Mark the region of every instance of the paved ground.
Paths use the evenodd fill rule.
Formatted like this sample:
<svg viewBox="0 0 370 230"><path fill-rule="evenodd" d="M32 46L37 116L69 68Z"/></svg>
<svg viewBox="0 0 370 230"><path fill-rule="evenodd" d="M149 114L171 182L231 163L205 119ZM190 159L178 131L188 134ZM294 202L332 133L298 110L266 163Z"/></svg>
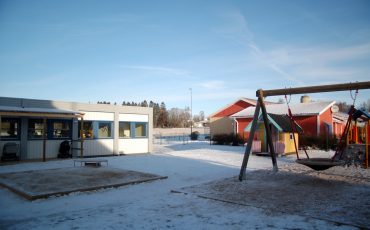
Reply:
<svg viewBox="0 0 370 230"><path fill-rule="evenodd" d="M363 229L368 228L370 213L370 200L369 196L370 184L365 181L356 182L339 175L327 175L310 171L305 174L282 170L276 174L271 171L259 170L247 173L247 180L240 182L237 177L222 179L203 184L183 188L174 192L197 195L198 197L246 206L258 207L273 213L283 213L303 216L330 221L340 224L344 224L358 227Z"/></svg>
<svg viewBox="0 0 370 230"><path fill-rule="evenodd" d="M42 170L37 170L0 174L0 185L1 185L26 198L32 200L58 195L68 194L74 192L87 191L105 188L122 186L166 178L164 177L152 174L120 169L105 167L73 167L56 169Z"/></svg>
<svg viewBox="0 0 370 230"><path fill-rule="evenodd" d="M363 217L368 215L365 211L370 210L369 199L370 183L370 170L353 167L334 167L325 171L315 172L309 168L294 163L295 156L282 157L277 159L280 170L273 181L271 158L250 155L247 174L248 179L257 170L264 170L267 175L260 174L261 181L257 179L240 183L234 179L239 173L245 147L237 146L216 146L201 142L190 142L186 144L180 142L163 145L155 145L154 153L145 155L117 156L103 159L109 159L109 168L134 171L167 176L168 179L113 188L95 190L87 192L75 192L65 195L29 201L4 188L0 188L0 229L18 230L29 229L43 230L48 229L58 230L71 229L208 229L216 230L233 229L326 229L338 230L369 229L368 225L363 226ZM38 171L42 174L48 170L73 169L73 159L67 159L44 162L31 162L0 166L0 175L23 172ZM315 151L311 157L330 157L332 153ZM240 194L241 202L230 202L236 198L235 194ZM175 193L170 191L181 191L181 188L192 188L182 193ZM210 197L224 192L224 197ZM353 214L353 210L359 213L358 220ZM247 189L255 187L256 191ZM328 219L328 215L336 219ZM63 187L68 183L62 183ZM209 199L200 198L205 196Z"/></svg>

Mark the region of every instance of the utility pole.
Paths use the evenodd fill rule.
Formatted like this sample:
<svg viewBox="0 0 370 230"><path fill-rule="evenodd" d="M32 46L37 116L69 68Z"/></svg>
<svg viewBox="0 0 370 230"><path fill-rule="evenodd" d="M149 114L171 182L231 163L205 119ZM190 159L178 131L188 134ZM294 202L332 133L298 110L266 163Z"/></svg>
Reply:
<svg viewBox="0 0 370 230"><path fill-rule="evenodd" d="M189 88L190 92L190 112L191 116L190 121L190 127L191 133L190 136L192 133L193 119L192 112L192 88Z"/></svg>

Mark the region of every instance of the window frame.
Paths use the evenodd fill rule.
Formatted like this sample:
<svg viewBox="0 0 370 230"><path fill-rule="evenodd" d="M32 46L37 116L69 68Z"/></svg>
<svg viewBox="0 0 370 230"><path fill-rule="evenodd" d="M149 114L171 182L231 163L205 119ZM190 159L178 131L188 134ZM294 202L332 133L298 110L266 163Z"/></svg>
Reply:
<svg viewBox="0 0 370 230"><path fill-rule="evenodd" d="M113 121L94 120L83 120L84 124L87 123L91 123L92 135L92 137L84 137L84 140L103 139L114 139L114 126ZM103 123L109 123L110 131L110 136L108 137L100 137L99 134L99 125ZM81 139L81 120L79 120L78 123L78 138Z"/></svg>
<svg viewBox="0 0 370 230"><path fill-rule="evenodd" d="M143 139L148 138L148 122L128 121L119 121L119 125L123 124L124 123L128 123L130 128L130 136L126 137L121 137L119 134L119 139ZM137 136L136 133L136 125L144 125L145 133L145 135L143 136Z"/></svg>
<svg viewBox="0 0 370 230"><path fill-rule="evenodd" d="M121 139L127 139L132 138L132 130L131 123L133 122L127 121L119 121L119 132L118 137ZM124 123L128 124L129 130L129 136L123 136L119 135L121 134L120 129L121 131L120 127L121 129L121 124L126 124Z"/></svg>
<svg viewBox="0 0 370 230"><path fill-rule="evenodd" d="M83 121L84 125L88 123L91 123L91 131L92 137L85 137L82 139L86 140L95 139L94 125L94 121L90 120L85 120ZM81 120L79 120L78 123L78 138L81 139ZM84 132L85 134L85 129Z"/></svg>
<svg viewBox="0 0 370 230"><path fill-rule="evenodd" d="M72 124L73 126L72 120L68 119L48 119L47 122L47 134L48 139L53 140L63 140L72 139L72 128L73 130ZM54 129L54 123L58 123L59 122L67 123L69 126L68 132L68 136L66 137L55 137L54 135L54 131L59 129ZM62 129L60 130L64 130L66 129Z"/></svg>
<svg viewBox="0 0 370 230"><path fill-rule="evenodd" d="M94 126L96 127L95 130L95 135L93 136L97 137L94 139L114 139L114 132L113 121L95 121L96 125ZM108 123L110 128L110 136L108 137L100 137L99 134L100 124L102 124L103 123Z"/></svg>
<svg viewBox="0 0 370 230"><path fill-rule="evenodd" d="M148 138L148 123L146 122L133 122L133 129L134 127L133 131L134 130L133 134L133 138ZM143 136L137 136L136 133L136 127L137 129L136 125L144 125L145 133L145 135Z"/></svg>
<svg viewBox="0 0 370 230"><path fill-rule="evenodd" d="M20 135L21 127L20 129L21 121L19 118L7 117L1 117L1 122L0 139L3 140L20 140ZM2 131L4 128L3 123L4 123L8 120L11 124L12 122L17 124L16 131L17 135L13 136L1 136ZM11 128L11 125L10 126Z"/></svg>
<svg viewBox="0 0 370 230"><path fill-rule="evenodd" d="M42 118L32 118L28 119L27 135L27 139L30 140L42 140L44 139L45 131L44 122ZM38 123L42 124L42 129L30 128L32 121L39 121L38 122ZM35 131L36 130L40 130L41 132L41 137L30 136L30 132L31 130ZM48 130L46 130L46 138L48 138ZM48 127L47 123L46 121L46 124Z"/></svg>

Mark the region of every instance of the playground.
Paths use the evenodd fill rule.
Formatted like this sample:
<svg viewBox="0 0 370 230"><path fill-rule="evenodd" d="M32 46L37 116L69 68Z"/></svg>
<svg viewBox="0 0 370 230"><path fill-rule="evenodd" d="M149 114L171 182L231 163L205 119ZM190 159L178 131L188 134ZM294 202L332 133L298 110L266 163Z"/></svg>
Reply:
<svg viewBox="0 0 370 230"><path fill-rule="evenodd" d="M221 146L211 145L207 142L191 142L185 145L180 140L156 146L153 154L121 157L108 157L109 165L97 169L109 168L116 170L130 170L169 177L167 179L103 189L77 192L30 201L4 188L0 188L0 229L85 229L89 228L132 229L222 229L259 228L282 229L292 228L309 229L349 229L368 228L366 221L369 214L370 198L364 195L370 193L369 170L351 166L347 168L340 166L317 172L307 167L295 163L295 156L281 157L276 158L280 170L276 174L272 172L271 158L251 155L245 181L239 182L237 178L245 149L243 146ZM0 174L15 173L36 170L46 173L51 170L73 170L73 160L68 159L45 162L34 162L0 166ZM315 151L312 157L331 157L335 152ZM247 199L250 195L254 199ZM224 192L221 198L220 191Z"/></svg>
<svg viewBox="0 0 370 230"><path fill-rule="evenodd" d="M340 174L317 173L303 168L295 168L299 173L290 171L295 167L286 165L276 174L270 171L262 170L255 171L249 174L248 179L241 184L237 177L222 179L199 185L192 186L180 189L178 192L195 195L202 198L244 206L257 207L272 213L282 213L303 216L345 224L362 228L368 227L368 218L370 214L368 194L369 190L370 180L357 181Z"/></svg>
<svg viewBox="0 0 370 230"><path fill-rule="evenodd" d="M359 164L351 164L343 158L343 147L348 144L347 136L354 117L363 119L368 123L369 114L357 110L349 114L347 125L336 150L300 149L295 145L296 154L280 157L276 156L269 129L269 125L263 95L276 95L287 94L287 89L281 90L257 91L258 102L252 124L251 133L246 146L224 146L212 145L207 141L192 141L186 142L177 140L155 143L155 148L152 154L108 157L103 160L96 159L80 160L91 165L88 169L87 164L76 167L76 160L70 159L41 162L33 162L4 165L0 167L0 229L7 229L144 229L239 229L243 228L262 229L369 229L368 220L370 213L370 173L368 169L368 136L365 137L366 162ZM260 108L265 126L269 151L264 157L251 154L252 143ZM322 86L291 89L290 94L309 92L323 92L352 89L353 85L342 84L326 88ZM357 89L370 87L370 82L357 84ZM42 196L31 197L36 192L40 192ZM106 162L106 166L101 167L100 162ZM90 184L89 188L80 187ZM293 125L294 118L290 117ZM42 194L46 190L50 193Z"/></svg>

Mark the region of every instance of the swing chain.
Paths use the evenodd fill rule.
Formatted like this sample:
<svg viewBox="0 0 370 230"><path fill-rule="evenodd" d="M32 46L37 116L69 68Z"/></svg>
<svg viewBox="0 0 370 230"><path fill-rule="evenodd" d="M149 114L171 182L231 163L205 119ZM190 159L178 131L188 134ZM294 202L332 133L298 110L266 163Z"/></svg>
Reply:
<svg viewBox="0 0 370 230"><path fill-rule="evenodd" d="M352 94L352 88L350 91L350 95L353 101L353 104L351 105L355 106L355 104L358 94L358 89L356 89L354 97Z"/></svg>
<svg viewBox="0 0 370 230"><path fill-rule="evenodd" d="M289 106L291 99L291 95L289 95L289 101L286 93L285 96L285 100L288 107L289 107Z"/></svg>
<svg viewBox="0 0 370 230"><path fill-rule="evenodd" d="M285 99L288 110L288 117L289 115L290 119L293 119L293 117L290 106L291 99L291 95L289 95L289 101L288 98L287 94L285 94Z"/></svg>

